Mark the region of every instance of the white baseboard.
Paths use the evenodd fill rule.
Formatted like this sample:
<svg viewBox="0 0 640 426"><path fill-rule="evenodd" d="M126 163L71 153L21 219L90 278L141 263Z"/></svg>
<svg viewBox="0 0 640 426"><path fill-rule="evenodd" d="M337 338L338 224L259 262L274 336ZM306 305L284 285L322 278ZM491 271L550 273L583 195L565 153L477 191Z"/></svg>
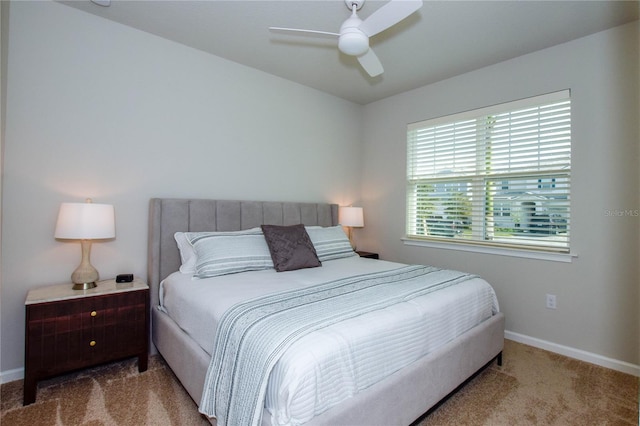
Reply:
<svg viewBox="0 0 640 426"><path fill-rule="evenodd" d="M0 383L2 384L18 380L20 380L24 379L24 368L18 368L16 369L15 369L0 373Z"/></svg>
<svg viewBox="0 0 640 426"><path fill-rule="evenodd" d="M640 366L585 351L536 338L505 330L505 338L511 340L542 349L562 355L625 373L640 377Z"/></svg>

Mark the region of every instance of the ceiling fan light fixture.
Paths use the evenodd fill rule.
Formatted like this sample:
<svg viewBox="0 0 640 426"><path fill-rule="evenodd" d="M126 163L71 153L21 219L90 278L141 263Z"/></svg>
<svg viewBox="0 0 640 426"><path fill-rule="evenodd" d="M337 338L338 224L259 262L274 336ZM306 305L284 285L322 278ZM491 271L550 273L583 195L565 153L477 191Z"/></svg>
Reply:
<svg viewBox="0 0 640 426"><path fill-rule="evenodd" d="M369 38L360 31L356 29L352 30L348 29L339 36L338 46L340 51L348 55L359 56L365 53L369 50Z"/></svg>

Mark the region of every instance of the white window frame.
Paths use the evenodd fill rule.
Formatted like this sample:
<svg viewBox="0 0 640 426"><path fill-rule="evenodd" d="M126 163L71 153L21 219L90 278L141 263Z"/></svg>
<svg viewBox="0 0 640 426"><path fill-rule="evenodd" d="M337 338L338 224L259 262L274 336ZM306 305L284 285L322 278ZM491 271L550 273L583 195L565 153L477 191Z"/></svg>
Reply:
<svg viewBox="0 0 640 426"><path fill-rule="evenodd" d="M418 245L566 261L570 258L571 107L570 90L552 93L410 124L407 128L407 178L405 244ZM544 130L559 127L558 137L545 135L527 136L527 162L520 162L516 149L520 149L516 130L531 109L535 128ZM458 194L446 203L450 212L464 211L464 221L443 220L442 207L433 207L448 193ZM550 124L543 112L546 106L562 103L565 111L560 113L559 124ZM522 194L518 200L514 198L495 204L511 185L513 194L520 190ZM512 228L500 228L501 234L493 231L497 217L501 224L510 221ZM433 219L419 218L426 210L439 212L437 216L426 216ZM459 222L464 231L449 229L451 222ZM536 155L540 159L534 166L529 159ZM515 205L522 205L517 213ZM487 154L492 148L497 152ZM497 146L502 148L499 156Z"/></svg>

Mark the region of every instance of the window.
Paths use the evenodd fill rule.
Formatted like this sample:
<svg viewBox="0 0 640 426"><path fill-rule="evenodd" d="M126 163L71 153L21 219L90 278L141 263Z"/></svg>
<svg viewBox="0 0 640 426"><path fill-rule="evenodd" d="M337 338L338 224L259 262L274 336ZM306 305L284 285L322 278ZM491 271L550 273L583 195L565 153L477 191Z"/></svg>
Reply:
<svg viewBox="0 0 640 426"><path fill-rule="evenodd" d="M570 217L571 125L570 92L568 90L408 125L407 148L407 210L406 231L408 239L454 242L568 253L569 249Z"/></svg>

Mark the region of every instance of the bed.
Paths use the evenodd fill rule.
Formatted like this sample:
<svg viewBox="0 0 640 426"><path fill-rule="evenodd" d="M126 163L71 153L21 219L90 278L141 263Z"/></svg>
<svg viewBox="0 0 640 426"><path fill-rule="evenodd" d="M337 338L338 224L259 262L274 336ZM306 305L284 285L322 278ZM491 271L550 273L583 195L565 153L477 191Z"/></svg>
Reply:
<svg viewBox="0 0 640 426"><path fill-rule="evenodd" d="M409 425L492 360L500 359L503 347L504 317L499 311L493 290L482 279L453 271L362 258L339 247L321 248L324 236L338 228L338 206L334 204L157 198L150 201L149 221L148 280L151 290L152 342L190 395L214 425L210 404L223 414L219 423L245 425L248 419L263 424L345 425ZM205 274L199 279L192 279L194 271L180 272L186 265L176 242L176 233L183 233L200 249L198 237L212 232L216 238L240 235L252 240L262 232L269 237L294 228L301 232L301 226L312 241L322 262L320 267L294 267L281 273L269 268L208 275L202 253L196 273ZM272 345L276 338L264 337L260 347L251 342L251 353L266 353L264 361L247 361L269 377L254 373L244 376L256 393L244 394L232 384L216 378L215 372L230 366L235 372L234 356L240 358L240 348L225 349L232 354L223 358L221 341L241 341L233 334L266 336L272 329L282 329L259 320L245 331L224 327L228 323L242 323L247 315L266 309L262 304L258 309L251 303L267 303L270 309L280 309L281 301L275 302L272 295L274 289L299 305L287 307L286 318L299 326L295 332L282 330L282 344ZM439 281L430 290L417 289L415 282L424 275L435 276ZM420 344L398 340L412 327L430 338L419 339ZM407 286L407 295L392 303L389 288L399 282ZM342 357L347 365L356 358L365 363L344 374L335 360ZM379 298L375 309L359 304L363 293ZM456 308L458 294L470 294L464 303L479 305L479 311L475 313L466 305ZM340 305L333 296L344 288L357 291ZM342 313L323 316L328 305L343 307ZM441 331L435 323L456 324L453 331ZM391 319L391 323L377 326L380 313ZM208 297L220 303L207 314ZM453 308L463 311L462 320L454 319ZM305 298L312 299L317 312L310 311ZM310 359L318 363L310 371L304 369ZM255 404L233 403L257 398ZM372 323L377 327L374 337L368 330ZM435 304L433 298L439 298L450 305ZM411 317L414 310L422 320ZM392 339L384 344L383 336L388 336ZM345 348L355 351L345 355ZM388 368L372 362L383 362Z"/></svg>

